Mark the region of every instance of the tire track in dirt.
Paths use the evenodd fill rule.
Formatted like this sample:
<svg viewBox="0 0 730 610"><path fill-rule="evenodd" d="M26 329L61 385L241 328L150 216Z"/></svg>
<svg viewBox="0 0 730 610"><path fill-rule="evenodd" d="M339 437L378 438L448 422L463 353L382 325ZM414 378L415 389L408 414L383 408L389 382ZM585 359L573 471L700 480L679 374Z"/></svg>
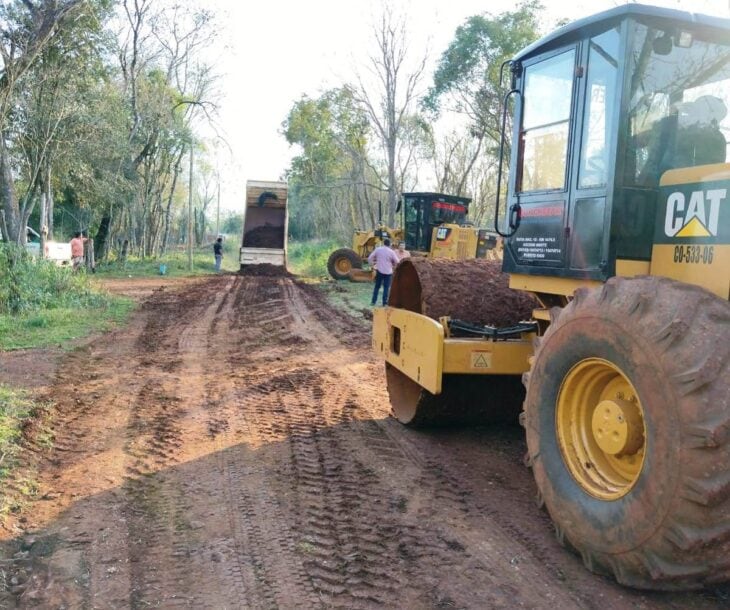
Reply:
<svg viewBox="0 0 730 610"><path fill-rule="evenodd" d="M189 516L194 501L180 477L166 475L181 458L181 447L196 440L201 433L196 411L205 401L204 393L197 383L204 374L209 335L234 283L232 278L211 295L207 286L198 286L184 294L186 302L182 307L177 294L170 302L155 300L155 313L139 339L148 355L140 372L150 378L135 401L126 451L130 459L127 480L124 487L128 533L130 572L130 607L139 608L162 604L170 607L204 603L200 585L190 581L190 556L197 547L197 525ZM158 369L157 374L149 375L151 367Z"/></svg>
<svg viewBox="0 0 730 610"><path fill-rule="evenodd" d="M358 447L353 447L353 437L360 437L353 427L362 425L356 416L370 417L360 408L350 385L359 383L356 373L363 356L350 357L351 368L342 375L321 374L305 364L318 354L342 351L337 338L321 336L317 347L307 353L306 361L290 363L289 371L281 375L263 375L255 369L244 378L241 405L256 437L271 444L282 440L289 445L289 457L278 455L277 482L282 494L290 489L288 508L299 537L297 548L303 556L303 566L313 586L327 604L344 607L368 607L387 604L397 590L399 598L419 603L424 589L438 597L436 587L418 581L420 573L431 574L456 561L447 555L462 552L463 546L446 536L434 537L418 527L417 522L437 516L439 510L466 510L463 495L438 474L410 472L411 486L431 485L439 504L434 511L425 502L413 516L414 523L403 523L402 513L408 494L399 493L359 458ZM287 318L277 307L281 300L271 287L260 292L261 302L267 304L265 309L250 299L237 322L243 328L259 328L266 325L266 320ZM295 330L305 325L312 335L311 313L290 283L285 285ZM293 333L285 327L252 336L254 345L276 345ZM253 554L264 596L276 596L267 587L276 580L265 575L273 568L261 561L261 554ZM388 453L401 459L400 467L411 465L406 455L392 443L385 443ZM264 537L249 540L249 545L264 547ZM394 560L402 565L399 570L384 570L383 565L393 565ZM378 466L382 461L382 452L369 458ZM339 355L335 370L347 359ZM291 550L291 540L281 548ZM328 335L330 331L320 329L320 335ZM262 310L268 316L261 322ZM435 473L439 470L426 464ZM271 502L261 502L267 508Z"/></svg>
<svg viewBox="0 0 730 610"><path fill-rule="evenodd" d="M35 542L9 573L32 570L30 584L17 586L7 605L21 607L355 608L499 608L706 609L722 607L722 597L662 596L632 592L586 572L578 560L557 547L548 534L549 520L534 507L530 474L519 464L524 445L520 432L509 428L423 433L409 431L390 419L381 364L370 355L368 328L328 304L316 289L286 278L218 276L175 292L159 289L145 302L129 329L74 355L65 378L54 387L59 414L55 450L42 479L43 491L59 489L59 499L33 505ZM84 377L71 377L76 368Z"/></svg>

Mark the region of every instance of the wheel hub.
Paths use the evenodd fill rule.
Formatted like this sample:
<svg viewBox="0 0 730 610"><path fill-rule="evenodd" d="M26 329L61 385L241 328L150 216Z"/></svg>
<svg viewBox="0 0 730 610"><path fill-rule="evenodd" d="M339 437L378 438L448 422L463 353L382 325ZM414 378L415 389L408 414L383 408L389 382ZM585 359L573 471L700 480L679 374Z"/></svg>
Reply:
<svg viewBox="0 0 730 610"><path fill-rule="evenodd" d="M592 423L592 432L596 442L600 449L607 454L617 456L635 454L643 445L643 421L635 403L617 398L604 400L600 402L593 412Z"/></svg>
<svg viewBox="0 0 730 610"><path fill-rule="evenodd" d="M557 438L564 461L574 479L586 493L603 500L616 500L626 495L636 483L642 470L646 448L646 436L643 409L637 393L629 379L617 365L601 358L588 358L577 363L565 376L558 393L556 408L556 428Z"/></svg>
<svg viewBox="0 0 730 610"><path fill-rule="evenodd" d="M347 258L343 257L336 260L335 267L339 273L347 274L352 268L352 264Z"/></svg>

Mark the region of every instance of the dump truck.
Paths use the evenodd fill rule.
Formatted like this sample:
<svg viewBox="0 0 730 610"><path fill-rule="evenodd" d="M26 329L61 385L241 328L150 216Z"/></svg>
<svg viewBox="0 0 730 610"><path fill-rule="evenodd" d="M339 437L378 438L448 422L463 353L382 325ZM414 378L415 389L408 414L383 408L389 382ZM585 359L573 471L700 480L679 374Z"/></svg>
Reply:
<svg viewBox="0 0 730 610"><path fill-rule="evenodd" d="M288 189L286 182L259 181L248 180L246 186L246 202L240 258L241 271L252 265L269 265L286 268L288 221L287 197Z"/></svg>
<svg viewBox="0 0 730 610"><path fill-rule="evenodd" d="M727 139L730 134L730 20L629 3L566 25L521 51L502 67L512 78L504 104L503 127L510 105L514 108L505 214L500 213L503 167L500 153L495 228L505 239L503 261L406 260L396 268L388 307L374 310L373 348L385 361L385 376L394 417L407 426L492 420L513 409L526 431L526 464L533 470L539 504L547 509L560 542L578 552L586 566L631 587L666 590L701 588L730 580L730 168Z"/></svg>
<svg viewBox="0 0 730 610"><path fill-rule="evenodd" d="M377 229L370 231L357 230L354 234L352 248L341 248L332 252L328 260L328 270L333 279L362 279L370 276L359 272L371 252L387 237L393 243L405 241L406 248L412 255L461 260L469 258L495 258L499 256L500 242L496 233L469 225L466 219L471 198L430 192L403 193L397 208L403 228L393 229L380 222Z"/></svg>

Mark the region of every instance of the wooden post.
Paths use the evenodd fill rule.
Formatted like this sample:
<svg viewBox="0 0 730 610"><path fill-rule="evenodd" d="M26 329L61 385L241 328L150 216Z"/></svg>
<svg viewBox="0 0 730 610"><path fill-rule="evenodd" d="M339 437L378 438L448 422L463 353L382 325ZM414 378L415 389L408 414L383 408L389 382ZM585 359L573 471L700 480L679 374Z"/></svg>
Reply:
<svg viewBox="0 0 730 610"><path fill-rule="evenodd" d="M190 147L189 178L188 218L187 236L188 244L188 263L189 271L193 272L193 143L191 138Z"/></svg>

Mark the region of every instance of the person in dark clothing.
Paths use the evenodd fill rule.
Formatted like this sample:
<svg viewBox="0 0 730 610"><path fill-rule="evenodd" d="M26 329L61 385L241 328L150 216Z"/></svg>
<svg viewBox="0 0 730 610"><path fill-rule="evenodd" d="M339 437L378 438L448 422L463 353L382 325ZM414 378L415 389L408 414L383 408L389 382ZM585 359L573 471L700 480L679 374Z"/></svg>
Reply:
<svg viewBox="0 0 730 610"><path fill-rule="evenodd" d="M215 271L220 273L223 253L222 238L218 237L215 242L213 248L214 252L215 264Z"/></svg>

